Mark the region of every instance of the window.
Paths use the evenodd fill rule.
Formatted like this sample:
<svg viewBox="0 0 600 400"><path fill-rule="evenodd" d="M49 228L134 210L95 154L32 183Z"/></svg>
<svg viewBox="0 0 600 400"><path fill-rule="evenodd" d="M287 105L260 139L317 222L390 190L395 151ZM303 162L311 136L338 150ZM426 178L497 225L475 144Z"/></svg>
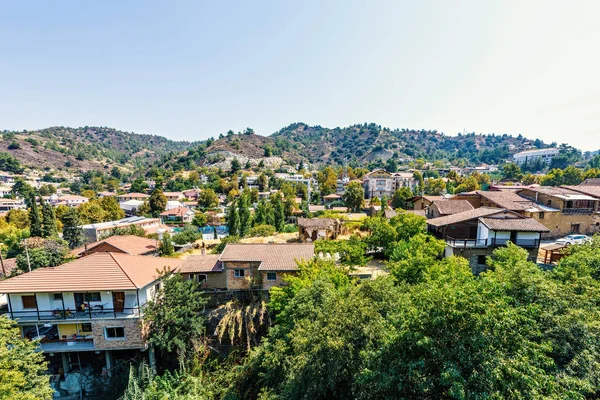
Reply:
<svg viewBox="0 0 600 400"><path fill-rule="evenodd" d="M155 284L154 288L154 292L155 294L159 292L160 288L160 283L156 283L158 284Z"/></svg>
<svg viewBox="0 0 600 400"><path fill-rule="evenodd" d="M276 272L267 272L267 280L272 281L276 280L277 276Z"/></svg>
<svg viewBox="0 0 600 400"><path fill-rule="evenodd" d="M125 337L124 327L105 327L105 338L110 340L111 339L124 339Z"/></svg>
<svg viewBox="0 0 600 400"><path fill-rule="evenodd" d="M543 213L545 212L539 212L538 216L540 220L541 219L544 219L545 214Z"/></svg>
<svg viewBox="0 0 600 400"><path fill-rule="evenodd" d="M61 293L54 293L53 295L53 299L56 300L62 300L63 298L63 294Z"/></svg>
<svg viewBox="0 0 600 400"><path fill-rule="evenodd" d="M486 256L484 255L481 255L477 256L477 263L480 265L485 265L486 263Z"/></svg>
<svg viewBox="0 0 600 400"><path fill-rule="evenodd" d="M92 330L91 323L82 323L81 326L81 331L84 332L92 332Z"/></svg>
<svg viewBox="0 0 600 400"><path fill-rule="evenodd" d="M23 308L37 308L37 304L35 295L23 295L25 296L21 296Z"/></svg>
<svg viewBox="0 0 600 400"><path fill-rule="evenodd" d="M200 283L208 281L207 280L207 275L205 274L197 274L196 276L196 280Z"/></svg>
<svg viewBox="0 0 600 400"><path fill-rule="evenodd" d="M245 275L245 270L243 269L234 269L234 277L239 278L244 277Z"/></svg>
<svg viewBox="0 0 600 400"><path fill-rule="evenodd" d="M85 296L86 301L101 301L101 296L100 292L88 292L90 293L86 293Z"/></svg>

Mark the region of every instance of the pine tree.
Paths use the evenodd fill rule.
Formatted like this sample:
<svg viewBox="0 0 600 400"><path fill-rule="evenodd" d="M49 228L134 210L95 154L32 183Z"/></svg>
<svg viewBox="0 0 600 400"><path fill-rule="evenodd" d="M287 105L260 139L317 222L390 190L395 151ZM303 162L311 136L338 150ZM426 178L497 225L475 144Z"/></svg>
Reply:
<svg viewBox="0 0 600 400"><path fill-rule="evenodd" d="M229 235L238 236L239 234L239 230L240 222L239 217L235 203L231 203L229 206L227 216L227 222L229 233Z"/></svg>
<svg viewBox="0 0 600 400"><path fill-rule="evenodd" d="M78 210L75 208L71 208L62 216L61 220L63 224L63 239L68 242L70 248L73 249L80 246L84 243L83 231L81 227L82 223L80 219Z"/></svg>
<svg viewBox="0 0 600 400"><path fill-rule="evenodd" d="M42 214L43 218L42 225L42 237L46 238L57 237L58 235L55 214L52 206L41 198L40 199L40 205L42 209Z"/></svg>
<svg viewBox="0 0 600 400"><path fill-rule="evenodd" d="M30 228L30 237L42 237L42 223L40 214L36 200L35 196L36 195L32 194L29 199L29 204L30 208L29 212Z"/></svg>

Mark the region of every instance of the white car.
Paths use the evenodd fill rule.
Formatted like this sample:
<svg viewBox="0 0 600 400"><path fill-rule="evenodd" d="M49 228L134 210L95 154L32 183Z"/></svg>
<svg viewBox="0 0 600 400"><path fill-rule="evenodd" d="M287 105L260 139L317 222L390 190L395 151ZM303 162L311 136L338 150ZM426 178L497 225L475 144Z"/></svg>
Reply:
<svg viewBox="0 0 600 400"><path fill-rule="evenodd" d="M556 240L556 243L565 245L582 244L591 241L591 238L585 235L575 234L571 235L569 235L563 238Z"/></svg>

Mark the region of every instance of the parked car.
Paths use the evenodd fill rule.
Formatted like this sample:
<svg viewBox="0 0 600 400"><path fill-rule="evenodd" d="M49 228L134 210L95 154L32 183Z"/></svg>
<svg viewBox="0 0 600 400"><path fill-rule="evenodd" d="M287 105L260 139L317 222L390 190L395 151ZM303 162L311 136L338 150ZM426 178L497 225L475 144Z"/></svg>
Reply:
<svg viewBox="0 0 600 400"><path fill-rule="evenodd" d="M585 235L575 234L571 235L569 235L563 238L556 240L556 243L565 245L582 244L591 241L591 238Z"/></svg>

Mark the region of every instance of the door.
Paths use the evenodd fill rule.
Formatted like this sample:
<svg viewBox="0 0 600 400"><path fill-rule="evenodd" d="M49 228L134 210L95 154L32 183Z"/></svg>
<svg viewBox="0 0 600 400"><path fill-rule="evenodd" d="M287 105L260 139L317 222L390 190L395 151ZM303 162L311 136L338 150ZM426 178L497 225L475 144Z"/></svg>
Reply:
<svg viewBox="0 0 600 400"><path fill-rule="evenodd" d="M113 292L113 307L115 312L123 312L124 308L125 298L125 293L123 292Z"/></svg>

